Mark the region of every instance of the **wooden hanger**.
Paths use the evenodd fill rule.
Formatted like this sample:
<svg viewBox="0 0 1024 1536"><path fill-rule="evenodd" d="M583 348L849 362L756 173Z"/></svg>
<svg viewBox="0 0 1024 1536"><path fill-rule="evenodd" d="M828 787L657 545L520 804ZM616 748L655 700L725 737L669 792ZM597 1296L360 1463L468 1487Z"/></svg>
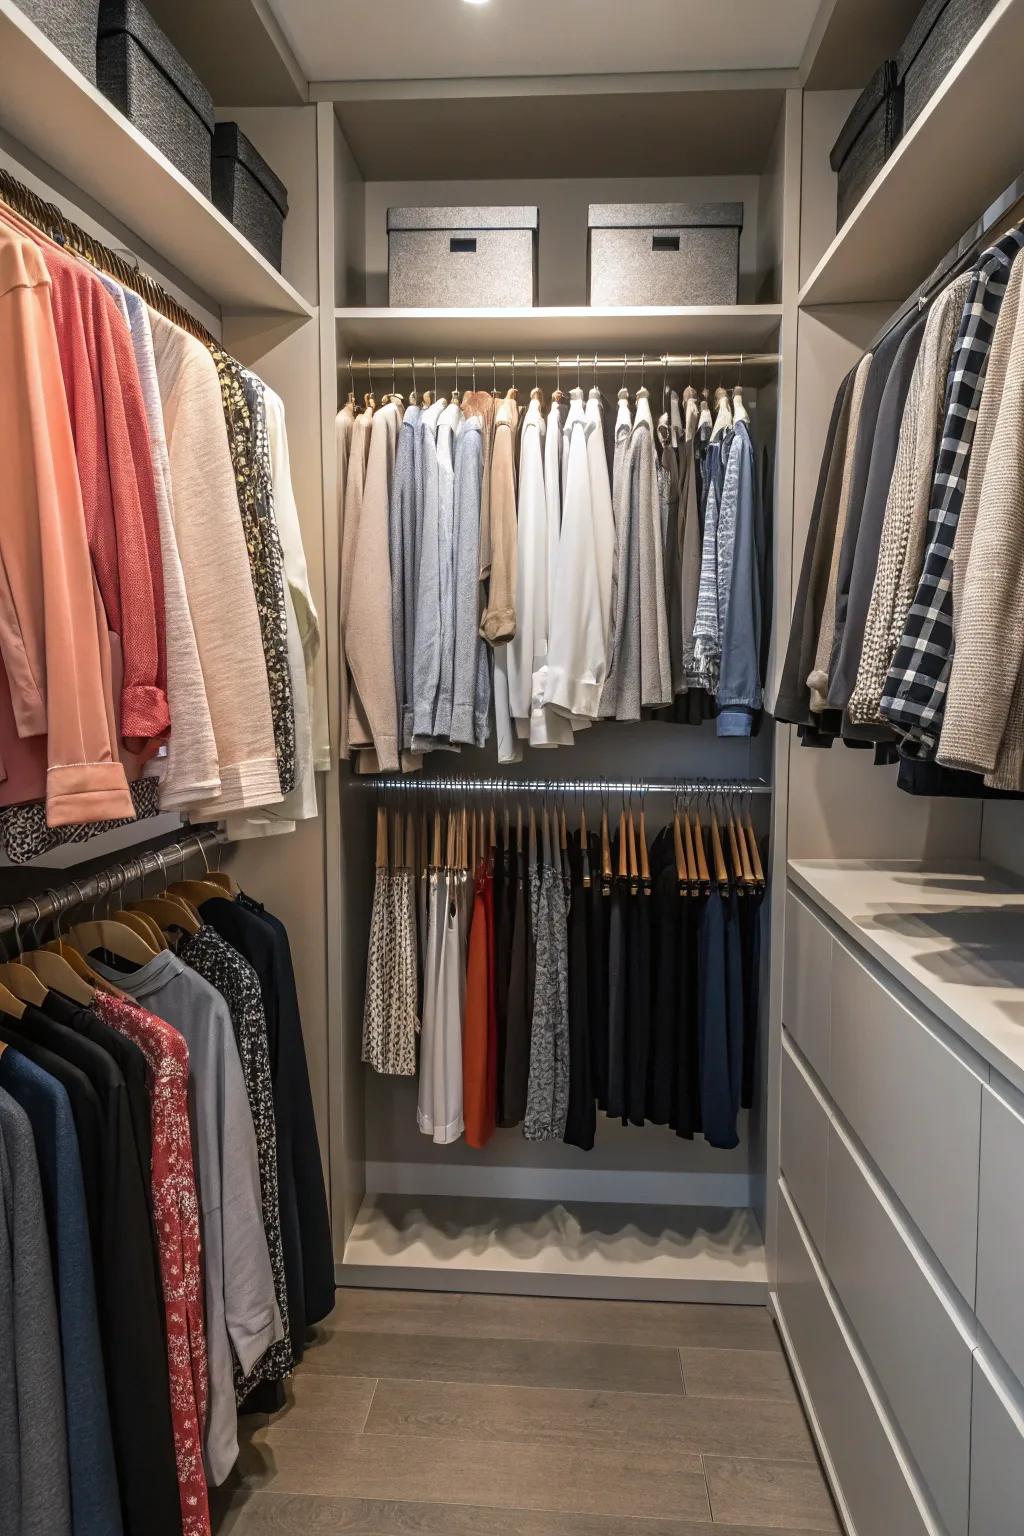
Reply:
<svg viewBox="0 0 1024 1536"><path fill-rule="evenodd" d="M516 812L516 844L517 852L521 854L523 850L523 822L522 807L521 803L517 803Z"/></svg>
<svg viewBox="0 0 1024 1536"><path fill-rule="evenodd" d="M105 949L119 958L141 968L156 956L157 952L149 941L141 938L135 930L117 919L106 918L82 922L72 926L69 932L69 940L85 957L96 950Z"/></svg>
<svg viewBox="0 0 1024 1536"><path fill-rule="evenodd" d="M493 851L497 845L495 811L492 803L489 813L488 830L488 846Z"/></svg>
<svg viewBox="0 0 1024 1536"><path fill-rule="evenodd" d="M637 848L636 831L633 810L630 804L627 822L628 854L628 870L630 885L630 894L637 894L639 887L639 872L637 858Z"/></svg>
<svg viewBox="0 0 1024 1536"><path fill-rule="evenodd" d="M715 871L715 879L720 888L728 886L728 873L725 863L717 814L712 807L711 814L711 830L713 859Z"/></svg>
<svg viewBox="0 0 1024 1536"><path fill-rule="evenodd" d="M745 826L750 856L754 877L758 885L763 887L765 883L765 876L756 832L752 822L749 806L746 813Z"/></svg>
<svg viewBox="0 0 1024 1536"><path fill-rule="evenodd" d="M442 816L440 807L436 807L434 814L431 864L432 868L437 869L441 867L442 840Z"/></svg>
<svg viewBox="0 0 1024 1536"><path fill-rule="evenodd" d="M27 966L18 962L11 962L0 965L0 985L4 985L25 1003L41 1006L47 997L48 989L41 979Z"/></svg>
<svg viewBox="0 0 1024 1536"><path fill-rule="evenodd" d="M18 1020L23 1018L27 1005L11 991L9 987L0 982L0 1012ZM3 1042L5 1049L7 1042Z"/></svg>
<svg viewBox="0 0 1024 1536"><path fill-rule="evenodd" d="M531 801L529 812L529 851L531 865L536 861L537 853L537 835L536 814L534 806Z"/></svg>
<svg viewBox="0 0 1024 1536"><path fill-rule="evenodd" d="M197 908L209 899L224 899L224 892L222 888L205 879L200 880L181 880L167 886L164 895L180 897L192 904L193 908Z"/></svg>
<svg viewBox="0 0 1024 1536"><path fill-rule="evenodd" d="M76 970L62 954L42 949L26 952L22 957L26 968L31 969L48 990L56 991L87 1007L93 1002L96 989Z"/></svg>
<svg viewBox="0 0 1024 1536"><path fill-rule="evenodd" d="M694 843L697 869L701 888L705 891L710 889L711 880L705 852L704 837L699 811L695 809L694 820Z"/></svg>
<svg viewBox="0 0 1024 1536"><path fill-rule="evenodd" d="M673 818L673 844L678 888L682 890L688 883L689 878L678 805L676 805Z"/></svg>
<svg viewBox="0 0 1024 1536"><path fill-rule="evenodd" d="M113 982L102 976L91 966L85 956L72 944L60 937L46 944L40 954L48 951L56 957L63 959L69 968L85 983L93 989L103 991L122 999L127 999L127 994L116 986ZM25 955L26 962L36 969L36 952ZM43 971L39 969L36 974L43 975Z"/></svg>
<svg viewBox="0 0 1024 1536"><path fill-rule="evenodd" d="M162 934L171 931L176 927L191 935L197 933L203 925L198 915L180 899L165 896L140 899L132 904L128 911L148 917Z"/></svg>
<svg viewBox="0 0 1024 1536"><path fill-rule="evenodd" d="M735 828L741 864L742 875L745 885L749 888L754 888L756 884L746 836L740 817L733 811L733 821Z"/></svg>
<svg viewBox="0 0 1024 1536"><path fill-rule="evenodd" d="M620 880L627 880L630 872L629 868L625 808L620 811L619 826L619 853L618 876Z"/></svg>
<svg viewBox="0 0 1024 1536"><path fill-rule="evenodd" d="M730 806L726 818L726 834L729 851L729 861L732 873L732 880L737 889L742 889L744 883L742 864L733 816Z"/></svg>
<svg viewBox="0 0 1024 1536"><path fill-rule="evenodd" d="M567 822L564 807L560 809L559 824L559 845L563 854L567 851L568 845Z"/></svg>
<svg viewBox="0 0 1024 1536"><path fill-rule="evenodd" d="M152 919L145 914L123 909L118 910L117 920L133 930L157 953L168 947L164 935Z"/></svg>
<svg viewBox="0 0 1024 1536"><path fill-rule="evenodd" d="M683 829L683 844L686 868L686 877L689 885L694 892L699 891L700 877L696 860L693 833L688 809L684 814Z"/></svg>
<svg viewBox="0 0 1024 1536"><path fill-rule="evenodd" d="M582 859L582 882L584 889L590 890L592 884L592 875L590 861L590 852L585 804L581 803L580 812L579 843Z"/></svg>
<svg viewBox="0 0 1024 1536"><path fill-rule="evenodd" d="M387 813L384 807L378 805L376 813L375 870L387 869L388 865L388 838Z"/></svg>
<svg viewBox="0 0 1024 1536"><path fill-rule="evenodd" d="M417 873L416 846L417 839L416 830L416 823L411 810L406 813L405 824L405 845L404 868L413 874Z"/></svg>
<svg viewBox="0 0 1024 1536"><path fill-rule="evenodd" d="M427 813L425 809L421 809L418 827L418 873L422 878L428 870L430 862L430 849Z"/></svg>
<svg viewBox="0 0 1024 1536"><path fill-rule="evenodd" d="M461 809L460 826L460 868L465 871L469 868L469 821L467 807L464 803Z"/></svg>
<svg viewBox="0 0 1024 1536"><path fill-rule="evenodd" d="M609 894L612 877L612 857L609 830L607 807L605 804L602 809L600 832L601 856L601 872L604 894Z"/></svg>
<svg viewBox="0 0 1024 1536"><path fill-rule="evenodd" d="M225 871L209 870L205 878L210 883L219 886L222 892L231 899L235 899L240 891L232 876Z"/></svg>
<svg viewBox="0 0 1024 1536"><path fill-rule="evenodd" d="M478 820L477 815L474 811L470 819L468 866L475 879L478 857Z"/></svg>
<svg viewBox="0 0 1024 1536"><path fill-rule="evenodd" d="M644 807L641 800L638 830L641 884L644 894L650 896L652 892L651 876Z"/></svg>

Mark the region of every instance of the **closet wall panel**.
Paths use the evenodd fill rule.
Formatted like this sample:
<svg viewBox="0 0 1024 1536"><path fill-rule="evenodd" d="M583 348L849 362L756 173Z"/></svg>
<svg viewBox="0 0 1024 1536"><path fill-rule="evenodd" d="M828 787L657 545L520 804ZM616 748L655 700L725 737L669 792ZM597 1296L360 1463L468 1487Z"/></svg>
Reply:
<svg viewBox="0 0 1024 1536"><path fill-rule="evenodd" d="M1024 1299L1021 1282L1024 1266L1024 1107L1007 1084L999 1094L986 1086L982 1095L981 1169L977 1275L977 1312L978 1320L1019 1380L1024 1381Z"/></svg>

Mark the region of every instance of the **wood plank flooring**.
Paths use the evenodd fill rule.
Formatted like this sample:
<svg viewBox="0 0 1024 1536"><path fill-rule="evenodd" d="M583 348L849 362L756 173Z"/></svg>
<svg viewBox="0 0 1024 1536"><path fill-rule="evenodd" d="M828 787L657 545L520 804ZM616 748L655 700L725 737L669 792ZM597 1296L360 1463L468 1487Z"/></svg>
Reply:
<svg viewBox="0 0 1024 1536"><path fill-rule="evenodd" d="M270 1420L244 1420L239 1464L226 1485L213 1494L216 1536L713 1536L808 1536L840 1530L772 1324L763 1308L541 1299L388 1291L339 1291L337 1306L288 1387L289 1406Z"/></svg>

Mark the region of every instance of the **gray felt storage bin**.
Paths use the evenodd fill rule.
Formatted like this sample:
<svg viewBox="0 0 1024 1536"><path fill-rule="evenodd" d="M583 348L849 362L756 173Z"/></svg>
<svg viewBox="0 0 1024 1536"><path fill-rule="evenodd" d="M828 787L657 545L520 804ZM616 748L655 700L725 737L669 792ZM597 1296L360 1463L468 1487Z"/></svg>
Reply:
<svg viewBox="0 0 1024 1536"><path fill-rule="evenodd" d="M895 62L889 59L881 65L855 103L831 151L830 163L838 178L837 203L837 226L842 226L870 184L891 154L902 132L902 106Z"/></svg>
<svg viewBox="0 0 1024 1536"><path fill-rule="evenodd" d="M897 73L903 96L902 132L906 132L919 115L994 6L997 0L926 0L897 57Z"/></svg>
<svg viewBox="0 0 1024 1536"><path fill-rule="evenodd" d="M20 8L37 27L50 39L76 69L92 83L96 82L96 48L98 24L99 0L19 0Z"/></svg>
<svg viewBox="0 0 1024 1536"><path fill-rule="evenodd" d="M277 270L281 269L283 227L288 208L287 189L235 122L223 122L216 125L213 138L212 191L214 204Z"/></svg>
<svg viewBox="0 0 1024 1536"><path fill-rule="evenodd" d="M536 305L538 211L537 207L495 206L485 207L390 208L387 214L389 258L389 304L393 307L528 307Z"/></svg>
<svg viewBox="0 0 1024 1536"><path fill-rule="evenodd" d="M140 0L101 0L97 52L97 83L100 89L190 181L209 198L211 191L211 150L214 125L213 99L194 72L167 39Z"/></svg>
<svg viewBox="0 0 1024 1536"><path fill-rule="evenodd" d="M588 263L589 303L596 307L736 304L738 294L739 247L743 218L742 203L688 204L636 204L593 204L589 206Z"/></svg>

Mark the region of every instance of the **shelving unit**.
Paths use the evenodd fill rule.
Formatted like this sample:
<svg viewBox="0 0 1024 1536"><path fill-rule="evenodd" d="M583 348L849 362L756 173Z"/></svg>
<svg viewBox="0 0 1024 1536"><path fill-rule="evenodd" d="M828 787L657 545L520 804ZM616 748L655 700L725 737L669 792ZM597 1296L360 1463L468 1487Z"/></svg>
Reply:
<svg viewBox="0 0 1024 1536"><path fill-rule="evenodd" d="M0 0L0 127L137 236L161 259L216 303L223 315L279 315L298 324L313 317L313 307L153 145L89 82L62 55L11 0Z"/></svg>
<svg viewBox="0 0 1024 1536"><path fill-rule="evenodd" d="M527 369L532 351L554 352L563 347L567 370L580 352L584 366L588 355L641 351L649 345L652 362L663 352L694 356L695 367L704 351L773 352L777 345L782 315L781 305L709 306L604 308L578 307L494 309L342 308L336 310L339 362L349 353L386 355L392 351L412 350L426 357L461 347L482 361L493 350L520 353Z"/></svg>
<svg viewBox="0 0 1024 1536"><path fill-rule="evenodd" d="M341 1277L343 1284L618 1299L763 1304L769 1294L764 1242L750 1210L669 1206L376 1194L364 1199L346 1246Z"/></svg>
<svg viewBox="0 0 1024 1536"><path fill-rule="evenodd" d="M927 276L945 252L989 203L1019 174L1024 160L1024 119L1019 100L1020 63L1024 55L1024 0L999 0L927 106L908 131L822 257L798 295L802 307L873 301L899 301ZM978 138L984 138L984 153L978 153Z"/></svg>
<svg viewBox="0 0 1024 1536"><path fill-rule="evenodd" d="M1024 1092L1024 891L1002 870L982 861L796 861L789 862L790 879L894 979L1019 1089Z"/></svg>

